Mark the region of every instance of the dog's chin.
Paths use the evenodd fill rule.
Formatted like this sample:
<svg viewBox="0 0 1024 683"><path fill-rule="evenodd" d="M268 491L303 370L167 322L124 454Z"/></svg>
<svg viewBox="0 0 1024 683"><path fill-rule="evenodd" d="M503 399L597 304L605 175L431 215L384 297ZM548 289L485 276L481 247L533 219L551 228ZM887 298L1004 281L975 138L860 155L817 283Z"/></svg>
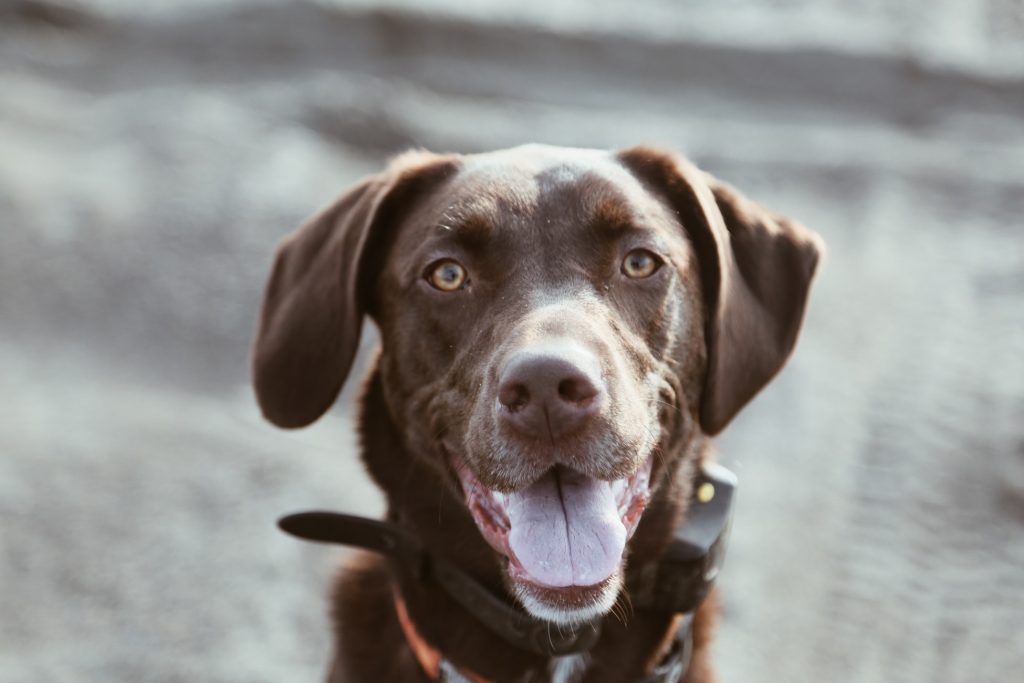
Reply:
<svg viewBox="0 0 1024 683"><path fill-rule="evenodd" d="M622 584L623 563L627 545L650 498L651 456L629 476L610 482L560 467L551 468L532 483L514 492L504 493L487 488L461 458L450 456L459 476L466 505L482 535L502 559L509 588L526 611L537 618L561 625L572 625L590 621L609 612L615 603Z"/></svg>
<svg viewBox="0 0 1024 683"><path fill-rule="evenodd" d="M512 572L508 572L509 580L516 598L529 614L539 619L563 626L573 626L592 621L608 613L616 602L621 585L621 571L617 570L612 576L597 584L589 586L575 586L559 588L549 588L532 583L529 579L514 576Z"/></svg>

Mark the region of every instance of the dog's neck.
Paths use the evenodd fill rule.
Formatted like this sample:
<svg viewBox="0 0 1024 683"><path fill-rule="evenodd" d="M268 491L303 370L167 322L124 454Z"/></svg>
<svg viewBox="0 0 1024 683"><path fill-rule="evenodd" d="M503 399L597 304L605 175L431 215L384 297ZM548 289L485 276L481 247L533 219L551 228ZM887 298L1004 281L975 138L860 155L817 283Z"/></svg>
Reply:
<svg viewBox="0 0 1024 683"><path fill-rule="evenodd" d="M482 537L468 512L432 465L413 455L402 441L384 399L379 373L375 371L366 385L360 422L364 462L370 474L388 496L388 518L413 533L433 554L441 555L513 605L492 550ZM420 635L452 662L492 681L548 680L557 662L515 647L484 627L442 590L394 572L396 586ZM625 595L604 620L601 638L591 653L583 654L583 661L598 665L586 668L601 672L599 678L588 674L581 680L622 682L641 677L662 655L672 624L672 615L633 608ZM648 508L631 543L631 561L636 565L655 560L661 555L683 513L691 477L679 472L668 472L672 484L662 485ZM707 623L714 611L709 603L698 611L694 636L698 646L706 637ZM688 453L686 458L676 458L677 466L693 468L701 453ZM688 675L686 681L702 680Z"/></svg>

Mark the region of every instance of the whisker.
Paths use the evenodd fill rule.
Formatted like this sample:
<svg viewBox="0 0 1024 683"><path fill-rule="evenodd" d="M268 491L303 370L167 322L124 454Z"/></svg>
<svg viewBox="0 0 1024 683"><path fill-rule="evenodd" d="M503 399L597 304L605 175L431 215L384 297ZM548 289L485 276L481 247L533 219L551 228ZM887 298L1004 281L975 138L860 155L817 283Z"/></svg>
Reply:
<svg viewBox="0 0 1024 683"><path fill-rule="evenodd" d="M664 466L666 463L664 452L659 446L660 440L659 436L655 435L647 425L642 425L651 438L654 445L652 451L656 458L658 458L661 465Z"/></svg>
<svg viewBox="0 0 1024 683"><path fill-rule="evenodd" d="M677 405L671 402L656 398L646 399L651 403L656 403L664 405L673 408Z"/></svg>
<svg viewBox="0 0 1024 683"><path fill-rule="evenodd" d="M623 603L622 606L625 611L628 607L628 615L631 616L635 613L634 608L630 594L626 591L622 591L619 596L620 600L617 600L616 604Z"/></svg>
<svg viewBox="0 0 1024 683"><path fill-rule="evenodd" d="M612 615L621 623L625 626L628 626L629 619L632 614L632 608L631 603L624 603L623 600L628 601L629 599L625 592L621 592L613 605L611 611ZM628 604L629 608L627 611L627 605Z"/></svg>

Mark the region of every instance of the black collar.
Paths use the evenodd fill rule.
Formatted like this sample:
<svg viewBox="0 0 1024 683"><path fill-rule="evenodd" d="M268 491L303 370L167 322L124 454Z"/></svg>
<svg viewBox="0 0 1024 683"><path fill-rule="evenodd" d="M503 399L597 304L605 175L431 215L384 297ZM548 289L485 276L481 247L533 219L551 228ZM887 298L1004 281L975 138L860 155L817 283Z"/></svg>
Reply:
<svg viewBox="0 0 1024 683"><path fill-rule="evenodd" d="M354 546L381 553L394 560L399 571L418 582L434 582L480 622L516 648L549 657L590 651L600 636L600 620L571 629L551 628L549 623L535 618L496 595L448 561L429 553L415 537L396 524L341 513L315 511L289 515L279 520L279 527L290 534L308 540ZM719 572L726 549L736 478L729 470L715 464L705 464L700 468L694 483L691 503L684 522L675 532L673 540L660 560L637 574L641 578L629 584L633 604L643 608L687 615L677 635L677 649L688 659L687 649L692 647L690 628L692 613L707 596ZM674 680L663 677L651 680Z"/></svg>

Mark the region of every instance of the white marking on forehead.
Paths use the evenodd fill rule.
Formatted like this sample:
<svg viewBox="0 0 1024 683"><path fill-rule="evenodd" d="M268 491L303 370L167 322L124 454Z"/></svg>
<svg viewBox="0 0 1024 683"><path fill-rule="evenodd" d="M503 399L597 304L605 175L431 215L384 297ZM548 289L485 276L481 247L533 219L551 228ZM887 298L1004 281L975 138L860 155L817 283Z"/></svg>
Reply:
<svg viewBox="0 0 1024 683"><path fill-rule="evenodd" d="M562 182L570 182L578 178L580 174L589 170L600 168L607 170L616 167L604 150L555 147L540 145L525 145L517 148L467 156L465 168L472 174L484 174L491 177L512 178L533 181L543 173L547 178Z"/></svg>
<svg viewBox="0 0 1024 683"><path fill-rule="evenodd" d="M456 221L462 218L501 216L511 210L528 217L535 210L552 210L543 206L546 194L552 190L578 187L584 213L577 218L587 220L587 211L601 212L607 204L622 204L624 214L640 225L671 225L678 220L672 211L646 189L642 183L609 152L602 150L527 145L517 148L464 156L463 170L454 188L457 198L442 215L442 222ZM552 194L557 199L562 195Z"/></svg>
<svg viewBox="0 0 1024 683"><path fill-rule="evenodd" d="M585 174L593 174L606 180L627 198L637 202L648 193L636 177L605 150L555 147L540 145L526 145L518 148L468 156L466 167L471 173L485 173L496 180L516 180L537 188L537 180L542 180L545 185L570 184L576 182Z"/></svg>
<svg viewBox="0 0 1024 683"><path fill-rule="evenodd" d="M576 164L562 163L555 166L544 169L544 177L546 181L554 183L571 183L576 181L582 173L586 171L586 168Z"/></svg>

